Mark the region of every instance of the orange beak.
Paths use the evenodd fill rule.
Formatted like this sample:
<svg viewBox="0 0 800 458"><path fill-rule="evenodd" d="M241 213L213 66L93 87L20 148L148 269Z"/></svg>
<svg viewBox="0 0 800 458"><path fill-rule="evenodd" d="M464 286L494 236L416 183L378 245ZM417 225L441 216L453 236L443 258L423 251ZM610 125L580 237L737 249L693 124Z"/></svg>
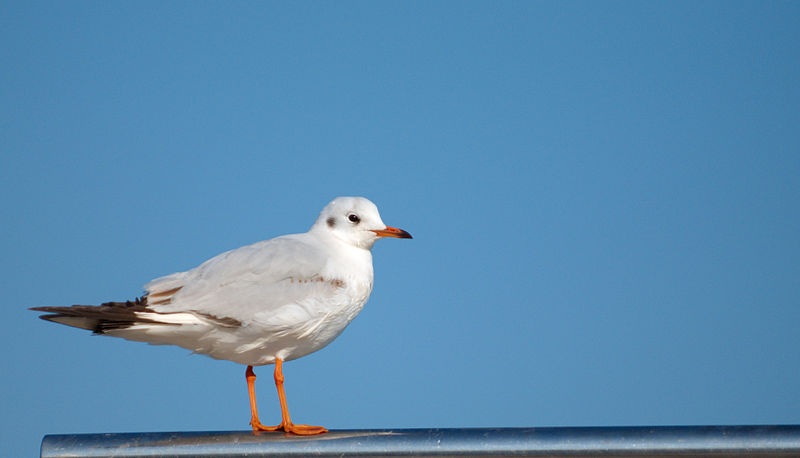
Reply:
<svg viewBox="0 0 800 458"><path fill-rule="evenodd" d="M381 237L386 237L403 238L412 239L412 235L404 230L392 227L387 226L385 230L371 230L376 234Z"/></svg>

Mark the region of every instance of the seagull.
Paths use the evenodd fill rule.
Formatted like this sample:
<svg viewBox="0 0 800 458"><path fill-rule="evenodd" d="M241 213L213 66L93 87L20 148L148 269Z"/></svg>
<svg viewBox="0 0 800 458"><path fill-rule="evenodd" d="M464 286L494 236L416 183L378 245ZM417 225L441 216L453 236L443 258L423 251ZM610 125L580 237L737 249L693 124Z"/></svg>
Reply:
<svg viewBox="0 0 800 458"><path fill-rule="evenodd" d="M408 232L384 224L375 204L363 197L338 197L326 205L308 232L281 236L222 253L188 271L175 273L155 279L146 284L144 296L125 302L107 302L98 306L36 307L30 309L43 312L42 319L111 336L158 345L175 345L216 359L233 361L247 366L245 373L251 409L251 425L254 431L279 431L299 435L313 435L327 432L326 427L292 424L283 387L282 364L322 349L334 340L359 313L369 298L373 285L372 246L378 239L387 237L412 239ZM255 395L255 374L252 367L274 364L274 378L281 406L282 420L278 426L264 426L259 420Z"/></svg>

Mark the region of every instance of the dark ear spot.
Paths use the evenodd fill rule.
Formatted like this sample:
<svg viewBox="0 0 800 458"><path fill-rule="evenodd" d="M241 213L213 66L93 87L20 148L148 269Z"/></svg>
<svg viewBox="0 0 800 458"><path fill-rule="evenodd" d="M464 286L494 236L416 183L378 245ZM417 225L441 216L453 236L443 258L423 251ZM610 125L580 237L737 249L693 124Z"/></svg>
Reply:
<svg viewBox="0 0 800 458"><path fill-rule="evenodd" d="M335 218L333 217L328 217L326 221L327 225L331 228L334 228L336 223Z"/></svg>

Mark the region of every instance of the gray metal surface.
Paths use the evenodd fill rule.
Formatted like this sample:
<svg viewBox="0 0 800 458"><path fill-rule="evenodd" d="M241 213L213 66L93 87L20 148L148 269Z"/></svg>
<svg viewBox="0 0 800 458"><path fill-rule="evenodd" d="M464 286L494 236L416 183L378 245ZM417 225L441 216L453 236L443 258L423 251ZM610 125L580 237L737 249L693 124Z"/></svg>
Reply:
<svg viewBox="0 0 800 458"><path fill-rule="evenodd" d="M716 456L800 457L800 425L778 426L579 427L447 429L349 430L335 430L323 435L308 437L289 436L282 433L224 432L195 432L53 435L44 436L41 457L187 457L326 456L456 456L479 455L508 456L657 456Z"/></svg>

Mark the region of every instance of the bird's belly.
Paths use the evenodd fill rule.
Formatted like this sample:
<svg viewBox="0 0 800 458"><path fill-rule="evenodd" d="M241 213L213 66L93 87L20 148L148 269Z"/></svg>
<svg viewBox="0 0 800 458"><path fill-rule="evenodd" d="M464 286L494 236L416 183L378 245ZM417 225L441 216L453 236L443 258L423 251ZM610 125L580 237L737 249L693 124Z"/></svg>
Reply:
<svg viewBox="0 0 800 458"><path fill-rule="evenodd" d="M348 299L332 306L328 304L324 307L319 307L305 319L283 323L278 330L273 326L255 323L227 332L236 334L223 337L208 335L206 341L214 344L201 350L195 349L196 353L204 353L214 358L229 360L248 365L262 365L274 363L276 358L288 361L307 355L323 348L339 336L361 310L368 299L368 294L349 295Z"/></svg>

